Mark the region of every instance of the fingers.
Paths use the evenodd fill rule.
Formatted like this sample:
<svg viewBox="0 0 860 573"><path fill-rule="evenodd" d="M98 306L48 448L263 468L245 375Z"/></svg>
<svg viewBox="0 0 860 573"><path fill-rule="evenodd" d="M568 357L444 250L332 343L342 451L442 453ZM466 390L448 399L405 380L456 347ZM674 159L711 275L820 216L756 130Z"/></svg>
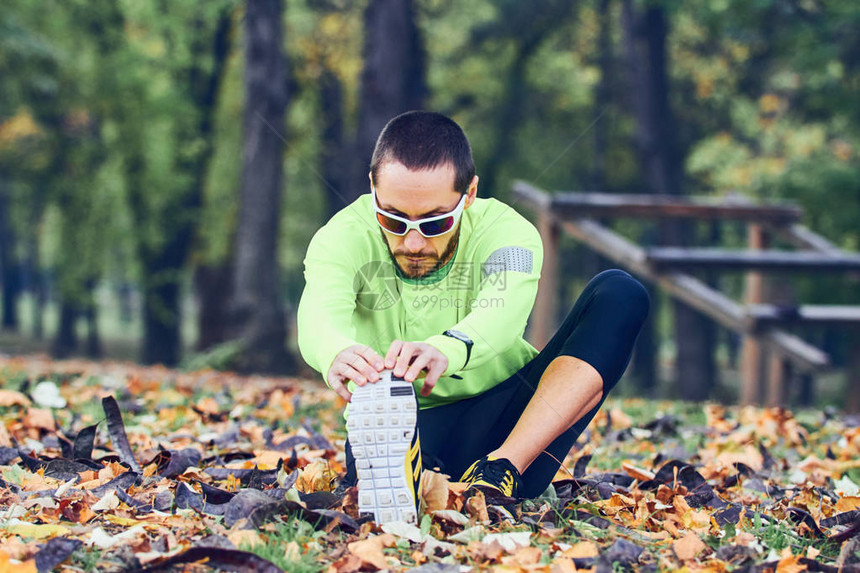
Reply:
<svg viewBox="0 0 860 573"><path fill-rule="evenodd" d="M411 364L403 377L406 381L412 382L416 379L421 371L424 370L427 365L433 357L431 354L425 351L419 354Z"/></svg>
<svg viewBox="0 0 860 573"><path fill-rule="evenodd" d="M430 395L438 380L447 368L448 364L447 358L439 351L440 358L431 363L420 392L422 396L426 397Z"/></svg>
<svg viewBox="0 0 860 573"><path fill-rule="evenodd" d="M356 349L356 354L364 359L369 368L363 371L368 378L378 380L378 372L384 369L384 363L382 358L369 346L363 346ZM374 372L370 369L375 369L375 372Z"/></svg>
<svg viewBox="0 0 860 573"><path fill-rule="evenodd" d="M347 388L344 384L339 381L330 382L330 385L335 392L342 398L346 401L349 402L351 399L352 394Z"/></svg>
<svg viewBox="0 0 860 573"><path fill-rule="evenodd" d="M400 340L394 340L391 344L387 353L384 360L384 367L390 369L395 367L396 361L397 356L399 355L404 342Z"/></svg>
<svg viewBox="0 0 860 573"><path fill-rule="evenodd" d="M395 376L403 377L412 360L413 356L418 350L418 348L416 344L408 342L403 342L401 349L396 361L393 372Z"/></svg>

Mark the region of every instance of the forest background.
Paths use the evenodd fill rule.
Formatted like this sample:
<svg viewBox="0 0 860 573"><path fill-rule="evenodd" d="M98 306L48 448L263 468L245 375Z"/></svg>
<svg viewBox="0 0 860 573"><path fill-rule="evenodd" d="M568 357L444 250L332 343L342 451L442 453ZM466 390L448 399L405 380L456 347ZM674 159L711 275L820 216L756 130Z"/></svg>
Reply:
<svg viewBox="0 0 860 573"><path fill-rule="evenodd" d="M533 216L511 199L511 183L518 178L548 190L659 193L792 200L804 209L804 223L850 252L860 246L860 4L845 0L470 0L236 0L135 2L128 0L6 1L0 11L0 353L48 350L56 357L84 354L177 365L310 375L295 346L295 309L303 287L302 260L312 234L335 212L367 191L367 166L375 137L388 119L411 108L433 109L454 117L470 136L481 182L479 195L496 197ZM734 400L739 339L692 312L676 308L654 290L655 311L635 355L630 393ZM698 222L669 235L653 222L608 222L636 242L739 247L747 243L741 225ZM804 304L860 304L857 277L794 274L779 283ZM564 311L591 276L609 264L566 238L560 264ZM822 328L803 330L804 337L829 352L837 368L848 361L850 338L844 329ZM738 300L743 288L742 274L704 277ZM817 400L837 404L849 387L838 383Z"/></svg>

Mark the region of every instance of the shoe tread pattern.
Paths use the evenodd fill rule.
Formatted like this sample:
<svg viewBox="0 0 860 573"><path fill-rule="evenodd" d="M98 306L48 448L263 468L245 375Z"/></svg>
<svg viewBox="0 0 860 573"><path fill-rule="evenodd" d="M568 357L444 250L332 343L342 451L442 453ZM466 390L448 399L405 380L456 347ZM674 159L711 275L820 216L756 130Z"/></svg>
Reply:
<svg viewBox="0 0 860 573"><path fill-rule="evenodd" d="M356 388L351 400L347 428L350 443L355 460L358 479L358 499L359 513L372 513L377 523L396 521L417 522L416 504L413 492L411 475L407 475L405 461L416 430L417 404L413 387L410 383L392 376L387 370L380 381Z"/></svg>

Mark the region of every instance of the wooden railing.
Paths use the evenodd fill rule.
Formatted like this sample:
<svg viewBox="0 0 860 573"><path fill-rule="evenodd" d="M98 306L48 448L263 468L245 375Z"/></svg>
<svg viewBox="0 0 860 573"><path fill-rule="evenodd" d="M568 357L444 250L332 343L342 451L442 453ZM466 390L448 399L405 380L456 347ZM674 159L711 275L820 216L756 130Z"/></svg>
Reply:
<svg viewBox="0 0 860 573"><path fill-rule="evenodd" d="M741 377L741 402L749 404L763 401L768 405L780 405L786 402L788 373L793 369L813 375L831 368L827 353L781 328L788 325L814 325L819 324L860 326L860 306L790 306L769 304L765 299L764 271L787 271L860 273L860 254L845 252L799 223L803 213L796 205L784 203L753 204L742 196L721 200L709 197L686 197L563 192L551 195L525 182L515 182L513 190L517 202L526 204L537 212L539 230L544 240L544 265L530 330L533 345L541 349L556 329L558 281L558 246L561 231L566 232L603 256L641 278L656 284L674 297L744 337ZM658 219L675 218L745 221L748 231L748 251L670 247L642 248L596 221L594 217L605 219L623 217ZM703 269L746 271L744 303L737 302L686 272ZM860 344L856 341L848 376L848 408L860 412ZM803 251L776 251L768 248L775 234Z"/></svg>

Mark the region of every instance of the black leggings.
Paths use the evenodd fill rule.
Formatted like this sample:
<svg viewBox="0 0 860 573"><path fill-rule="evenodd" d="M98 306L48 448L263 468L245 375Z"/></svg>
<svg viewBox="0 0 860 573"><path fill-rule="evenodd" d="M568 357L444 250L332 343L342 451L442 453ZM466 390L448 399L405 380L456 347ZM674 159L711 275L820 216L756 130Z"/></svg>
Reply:
<svg viewBox="0 0 860 573"><path fill-rule="evenodd" d="M537 497L547 488L566 455L597 412L609 392L617 383L628 365L636 338L648 313L649 299L645 288L625 271L613 269L599 273L588 283L560 328L539 354L509 378L486 392L458 402L419 411L418 422L421 447L425 467L438 468L455 480L476 460L499 447L511 432L534 394L544 370L555 357L562 355L572 356L587 362L599 372L603 380L603 394L598 405L552 442L524 472L521 498ZM346 448L347 473L346 484L355 483L354 459L348 442Z"/></svg>

